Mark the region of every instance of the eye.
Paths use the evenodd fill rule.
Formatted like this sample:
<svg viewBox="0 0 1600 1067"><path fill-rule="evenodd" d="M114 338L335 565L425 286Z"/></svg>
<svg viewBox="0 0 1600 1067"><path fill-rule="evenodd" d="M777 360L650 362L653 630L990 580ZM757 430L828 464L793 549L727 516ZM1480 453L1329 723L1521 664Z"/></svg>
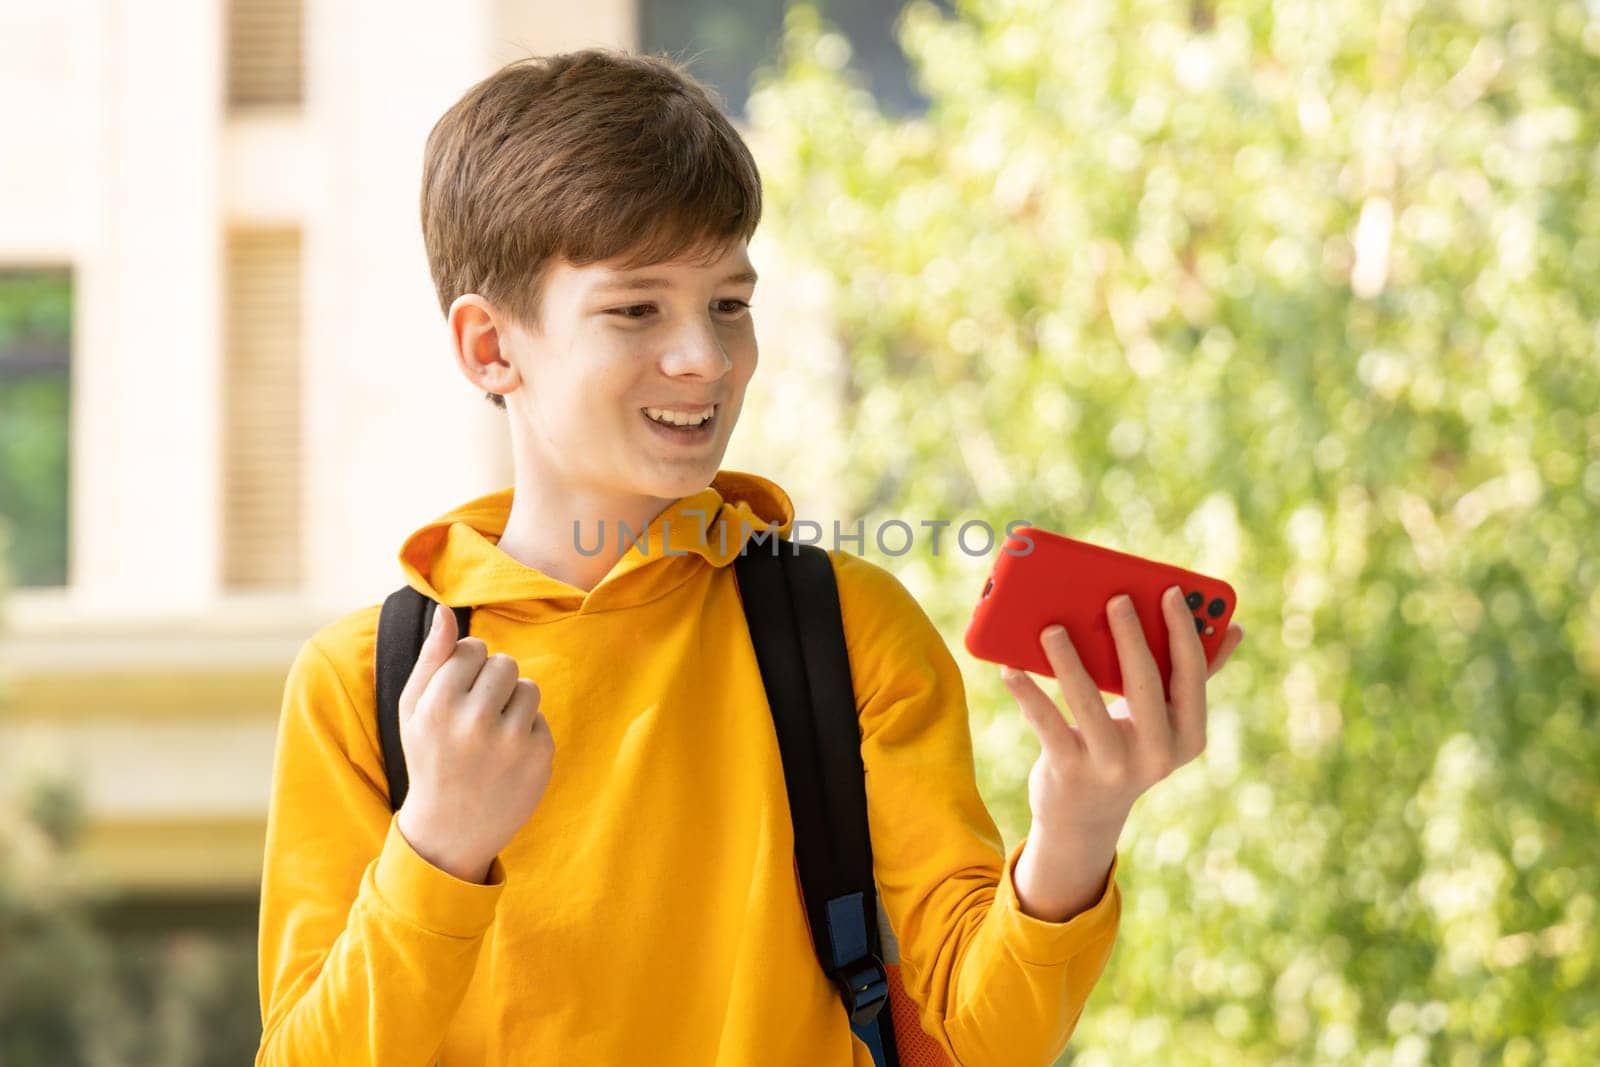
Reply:
<svg viewBox="0 0 1600 1067"><path fill-rule="evenodd" d="M643 318L644 314L631 314L635 312L649 313L655 309L653 304L639 304L615 309L610 309L605 313L631 319Z"/></svg>
<svg viewBox="0 0 1600 1067"><path fill-rule="evenodd" d="M653 304L630 304L626 307L613 307L605 315L615 315L620 318L644 318L657 307ZM736 299L725 299L725 301L714 301L718 306L722 306L722 315L740 315L750 309L749 302ZM635 316L634 312L641 312Z"/></svg>

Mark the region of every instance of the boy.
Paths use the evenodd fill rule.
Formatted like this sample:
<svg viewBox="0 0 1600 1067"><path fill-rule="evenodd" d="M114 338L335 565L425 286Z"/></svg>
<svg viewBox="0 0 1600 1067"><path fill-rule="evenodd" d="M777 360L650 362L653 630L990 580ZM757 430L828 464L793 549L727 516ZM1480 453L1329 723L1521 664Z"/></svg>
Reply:
<svg viewBox="0 0 1600 1067"><path fill-rule="evenodd" d="M269 815L259 931L263 1037L256 1063L301 1067L514 1064L871 1065L810 945L779 752L731 567L752 531L790 532L794 508L778 485L719 467L758 357L749 307L756 279L745 248L761 214L759 175L745 146L700 85L663 59L592 50L514 63L478 84L442 117L427 141L421 211L429 262L463 374L509 415L516 484L453 510L409 536L399 556L408 583L445 606L473 606L469 637L441 610L399 703L411 790L391 815L374 709L375 604L324 627L303 645L287 679ZM962 677L936 629L895 577L858 556L831 551L860 718L876 878L923 1027L962 1065L1048 1064L1062 1049L1113 945L1121 907L1112 862L1122 817L1151 775L1197 753L1204 697L1198 672L1183 679L1186 715L1159 745L1117 739L1150 712L1118 720L1074 697L1084 739L1026 677L1009 682L1046 746L1030 782L1035 829L1009 856L976 789ZM1182 663L1194 673L1198 640L1185 624ZM1048 644L1063 679L1071 676L1070 646Z"/></svg>

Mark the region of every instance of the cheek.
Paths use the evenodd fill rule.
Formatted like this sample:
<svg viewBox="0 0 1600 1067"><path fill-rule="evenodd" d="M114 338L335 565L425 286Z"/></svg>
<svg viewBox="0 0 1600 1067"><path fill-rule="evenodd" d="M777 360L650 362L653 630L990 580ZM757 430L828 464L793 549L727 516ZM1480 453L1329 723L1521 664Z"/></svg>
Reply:
<svg viewBox="0 0 1600 1067"><path fill-rule="evenodd" d="M636 353L614 344L597 344L582 353L582 359L572 362L560 388L569 409L588 413L591 418L606 410L615 410L618 405L638 393L638 368L644 365Z"/></svg>
<svg viewBox="0 0 1600 1067"><path fill-rule="evenodd" d="M741 338L736 347L730 347L729 353L733 363L732 373L742 381L748 381L759 364L759 350L752 330L749 335Z"/></svg>

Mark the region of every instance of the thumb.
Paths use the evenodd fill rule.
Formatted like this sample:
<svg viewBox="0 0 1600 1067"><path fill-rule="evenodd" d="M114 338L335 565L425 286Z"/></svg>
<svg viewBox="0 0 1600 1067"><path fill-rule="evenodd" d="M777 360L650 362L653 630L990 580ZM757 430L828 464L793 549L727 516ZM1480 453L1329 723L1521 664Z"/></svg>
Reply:
<svg viewBox="0 0 1600 1067"><path fill-rule="evenodd" d="M413 709L434 674L452 655L457 643L457 619L452 609L436 601L433 608L433 618L402 694L400 702L402 717L406 716L408 709Z"/></svg>
<svg viewBox="0 0 1600 1067"><path fill-rule="evenodd" d="M453 652L457 642L458 621L453 609L441 603L435 603L432 620L428 634L419 653L418 664L429 663L429 675L447 660Z"/></svg>

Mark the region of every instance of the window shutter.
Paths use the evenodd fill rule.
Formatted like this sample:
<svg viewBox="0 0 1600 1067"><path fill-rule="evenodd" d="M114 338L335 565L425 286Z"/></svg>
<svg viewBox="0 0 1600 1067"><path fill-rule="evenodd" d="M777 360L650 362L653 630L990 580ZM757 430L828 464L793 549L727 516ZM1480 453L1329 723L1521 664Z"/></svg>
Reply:
<svg viewBox="0 0 1600 1067"><path fill-rule="evenodd" d="M227 99L230 107L247 107L261 105L296 105L302 101L302 6L300 0L229 0L227 11Z"/></svg>
<svg viewBox="0 0 1600 1067"><path fill-rule="evenodd" d="M232 231L226 237L225 324L225 361L223 379L223 583L230 588L294 588L301 575L301 380L301 242L297 229Z"/></svg>

